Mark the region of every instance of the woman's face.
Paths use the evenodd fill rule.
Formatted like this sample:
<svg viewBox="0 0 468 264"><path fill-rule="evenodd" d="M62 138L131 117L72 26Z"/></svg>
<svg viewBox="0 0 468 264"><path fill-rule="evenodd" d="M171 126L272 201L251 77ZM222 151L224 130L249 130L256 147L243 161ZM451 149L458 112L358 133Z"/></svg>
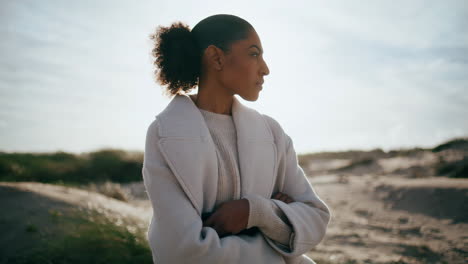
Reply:
<svg viewBox="0 0 468 264"><path fill-rule="evenodd" d="M225 62L221 76L221 81L223 82L223 86L230 90L235 94L237 94L247 101L255 101L257 100L264 81L263 75L264 76L269 74L269 69L263 58L263 49L259 38L255 30L251 30L246 39L235 42L231 45L231 50L225 56Z"/></svg>

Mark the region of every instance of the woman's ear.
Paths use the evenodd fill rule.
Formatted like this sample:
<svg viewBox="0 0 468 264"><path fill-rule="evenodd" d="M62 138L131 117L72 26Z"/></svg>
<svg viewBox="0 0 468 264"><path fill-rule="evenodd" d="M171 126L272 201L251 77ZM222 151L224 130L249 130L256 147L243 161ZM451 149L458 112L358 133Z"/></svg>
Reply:
<svg viewBox="0 0 468 264"><path fill-rule="evenodd" d="M225 59L224 52L219 48L213 45L210 45L206 48L205 52L209 66L214 68L216 70L221 71L223 68Z"/></svg>

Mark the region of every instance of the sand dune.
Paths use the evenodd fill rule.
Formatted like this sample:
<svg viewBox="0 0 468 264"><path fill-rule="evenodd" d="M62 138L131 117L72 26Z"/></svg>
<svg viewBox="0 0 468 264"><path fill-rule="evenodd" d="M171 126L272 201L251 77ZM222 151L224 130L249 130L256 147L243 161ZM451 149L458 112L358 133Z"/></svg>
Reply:
<svg viewBox="0 0 468 264"><path fill-rule="evenodd" d="M355 260L359 263L390 263L394 261L403 261L399 263L465 263L468 256L467 242L468 218L467 202L468 194L468 181L464 179L434 178L416 179L409 180L405 178L374 176L349 176L345 181L337 176L328 176L318 177L311 180L320 196L330 205L333 215L329 231L324 241L314 250L310 253L311 257L335 261L339 263L349 260Z"/></svg>

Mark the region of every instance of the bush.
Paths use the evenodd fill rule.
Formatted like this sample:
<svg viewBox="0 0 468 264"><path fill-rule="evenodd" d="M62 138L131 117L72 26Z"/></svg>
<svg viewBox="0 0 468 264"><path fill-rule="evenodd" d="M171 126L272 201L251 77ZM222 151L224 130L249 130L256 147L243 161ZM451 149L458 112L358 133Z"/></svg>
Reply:
<svg viewBox="0 0 468 264"><path fill-rule="evenodd" d="M0 181L34 181L48 183L62 183L79 184L91 182L101 182L110 181L122 183L141 181L141 171L143 160L143 155L136 153L129 154L121 150L105 149L94 152L77 155L63 152L30 154L32 153L0 153Z"/></svg>
<svg viewBox="0 0 468 264"><path fill-rule="evenodd" d="M457 138L459 139L454 139L440 145L439 145L431 150L434 152L439 152L444 150L451 149L468 150L468 139L466 138Z"/></svg>
<svg viewBox="0 0 468 264"><path fill-rule="evenodd" d="M468 157L465 157L464 159L452 162L448 162L442 161L436 166L436 171L437 175L448 176L446 177L455 178L468 178Z"/></svg>

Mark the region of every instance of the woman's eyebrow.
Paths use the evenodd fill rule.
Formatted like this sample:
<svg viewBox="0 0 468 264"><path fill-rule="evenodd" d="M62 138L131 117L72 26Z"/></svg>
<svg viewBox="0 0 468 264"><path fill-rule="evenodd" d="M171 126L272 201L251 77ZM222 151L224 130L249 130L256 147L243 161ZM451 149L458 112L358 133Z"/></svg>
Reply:
<svg viewBox="0 0 468 264"><path fill-rule="evenodd" d="M263 50L256 45L254 44L249 47L250 48L255 47L256 48L261 52L259 53L263 53Z"/></svg>

